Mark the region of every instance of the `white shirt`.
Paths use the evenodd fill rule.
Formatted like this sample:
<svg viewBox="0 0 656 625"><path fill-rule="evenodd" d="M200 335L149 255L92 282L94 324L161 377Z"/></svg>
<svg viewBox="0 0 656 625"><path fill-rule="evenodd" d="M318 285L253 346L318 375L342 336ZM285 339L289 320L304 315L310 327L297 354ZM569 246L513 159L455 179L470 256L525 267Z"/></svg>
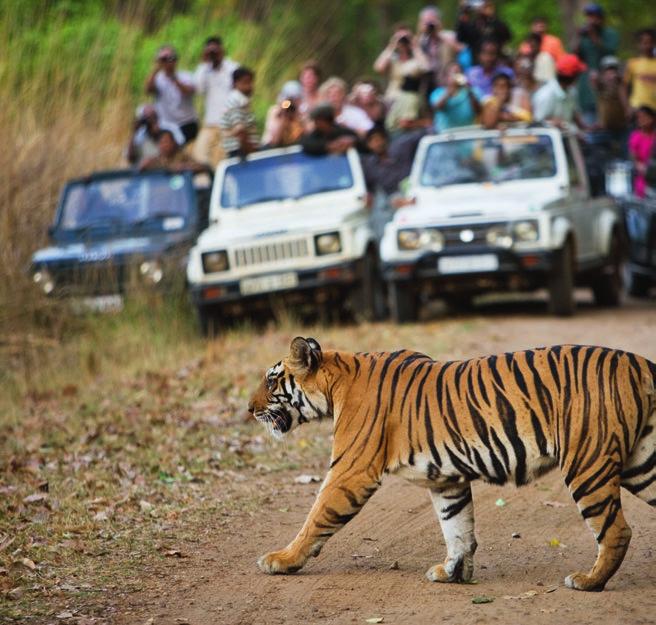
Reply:
<svg viewBox="0 0 656 625"><path fill-rule="evenodd" d="M576 111L576 91L574 87L564 91L558 82L555 78L546 83L534 93L532 100L533 114L535 121L542 121L556 119L568 122L572 122Z"/></svg>
<svg viewBox="0 0 656 625"><path fill-rule="evenodd" d="M205 94L205 105L204 126L219 126L220 121L228 106L227 101L233 82L232 74L240 65L229 58L224 58L219 68L215 70L210 62L202 63L197 67L194 78L198 93Z"/></svg>
<svg viewBox="0 0 656 625"><path fill-rule="evenodd" d="M155 76L155 85L157 92L155 105L160 121L173 123L180 126L198 119L196 111L193 104L193 94L189 95L184 95L172 79L167 76L161 69ZM175 73L179 82L196 88L193 77L189 72L180 71Z"/></svg>
<svg viewBox="0 0 656 625"><path fill-rule="evenodd" d="M335 121L339 124L348 128L349 128L357 133L363 134L367 132L373 127L374 123L362 109L352 105L344 104L341 113L336 117Z"/></svg>

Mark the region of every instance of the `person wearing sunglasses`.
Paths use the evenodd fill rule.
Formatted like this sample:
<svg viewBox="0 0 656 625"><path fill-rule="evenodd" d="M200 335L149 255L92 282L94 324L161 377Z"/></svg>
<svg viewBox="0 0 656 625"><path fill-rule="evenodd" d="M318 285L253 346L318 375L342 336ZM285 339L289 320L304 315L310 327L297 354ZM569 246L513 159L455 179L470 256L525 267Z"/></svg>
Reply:
<svg viewBox="0 0 656 625"><path fill-rule="evenodd" d="M185 139L185 144L194 140L199 130L198 116L192 100L196 90L194 79L191 73L177 70L177 54L175 48L167 44L159 49L155 59L155 64L145 83L146 93L155 96L155 107L161 121L170 124L174 124L179 127Z"/></svg>

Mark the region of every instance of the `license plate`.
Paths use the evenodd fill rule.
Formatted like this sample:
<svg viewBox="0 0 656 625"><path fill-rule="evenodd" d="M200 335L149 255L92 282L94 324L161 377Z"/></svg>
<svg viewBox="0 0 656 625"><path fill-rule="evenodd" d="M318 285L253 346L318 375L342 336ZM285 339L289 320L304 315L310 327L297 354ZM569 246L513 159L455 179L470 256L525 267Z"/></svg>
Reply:
<svg viewBox="0 0 656 625"><path fill-rule="evenodd" d="M298 275L292 271L287 273L276 274L252 278L247 278L240 281L240 291L242 295L250 295L288 289L294 288L298 286Z"/></svg>
<svg viewBox="0 0 656 625"><path fill-rule="evenodd" d="M124 305L123 295L117 294L104 295L91 297L84 297L73 301L73 305L76 312L82 312L86 311L97 312L117 312L122 310Z"/></svg>
<svg viewBox="0 0 656 625"><path fill-rule="evenodd" d="M481 254L479 255L472 255L443 257L438 260L438 272L445 274L449 274L494 271L498 269L499 263L496 254Z"/></svg>

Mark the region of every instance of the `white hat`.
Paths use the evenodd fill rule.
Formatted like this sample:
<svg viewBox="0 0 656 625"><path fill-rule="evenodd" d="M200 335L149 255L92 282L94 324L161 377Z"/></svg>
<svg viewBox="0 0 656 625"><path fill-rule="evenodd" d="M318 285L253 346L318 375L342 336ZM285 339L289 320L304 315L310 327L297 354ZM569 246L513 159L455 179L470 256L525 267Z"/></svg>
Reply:
<svg viewBox="0 0 656 625"><path fill-rule="evenodd" d="M302 87L299 81L294 80L290 80L285 83L282 87L278 96L278 101L280 102L286 100L300 99L302 96Z"/></svg>

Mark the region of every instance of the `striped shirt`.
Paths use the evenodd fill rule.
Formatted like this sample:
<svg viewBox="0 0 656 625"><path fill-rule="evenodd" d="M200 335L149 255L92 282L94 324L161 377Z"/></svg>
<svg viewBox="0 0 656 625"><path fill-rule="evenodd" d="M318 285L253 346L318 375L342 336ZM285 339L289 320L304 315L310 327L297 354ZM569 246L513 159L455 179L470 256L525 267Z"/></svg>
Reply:
<svg viewBox="0 0 656 625"><path fill-rule="evenodd" d="M246 129L249 141L251 145L255 150L259 145L259 134L257 128L255 117L250 107L250 98L246 96L234 88L228 96L227 105L227 109L221 118L219 125L225 131L223 134L223 145L225 153L229 154L241 149L241 143L238 134L242 129Z"/></svg>

